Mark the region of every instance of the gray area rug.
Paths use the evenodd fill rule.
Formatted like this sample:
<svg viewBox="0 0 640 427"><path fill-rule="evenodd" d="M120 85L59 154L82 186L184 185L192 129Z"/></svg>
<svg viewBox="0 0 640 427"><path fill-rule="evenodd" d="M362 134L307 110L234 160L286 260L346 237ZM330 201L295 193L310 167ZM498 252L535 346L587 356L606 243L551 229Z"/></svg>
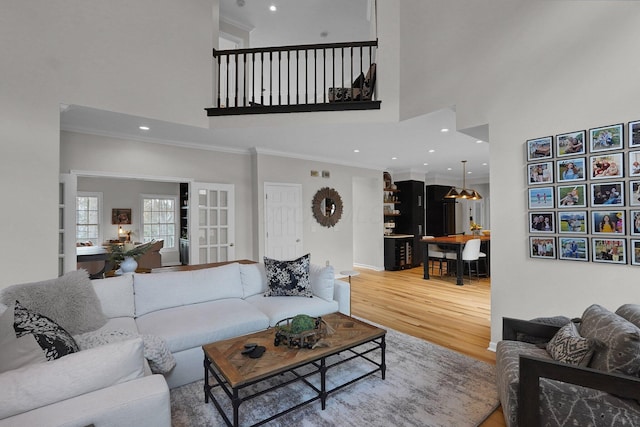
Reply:
<svg viewBox="0 0 640 427"><path fill-rule="evenodd" d="M325 411L321 409L320 401L313 402L266 424L270 426L302 426L306 427L351 426L356 427L395 426L476 426L486 419L498 406L498 396L495 381L495 367L453 351L390 329L386 328L388 332L386 338L386 379L382 380L379 372L329 395ZM225 426L223 420L212 403L204 404L203 381L199 381L171 390L172 427ZM240 405L240 424L244 426L253 424L285 408L314 395L313 390L301 383L295 383L274 392L264 394ZM360 367L362 373L374 366L360 359L329 369L327 375L328 387L356 377ZM230 417L232 407L221 390L215 393L223 402ZM370 353L374 360L379 360L379 353ZM347 357L346 352L334 357ZM320 381L310 381L315 384Z"/></svg>

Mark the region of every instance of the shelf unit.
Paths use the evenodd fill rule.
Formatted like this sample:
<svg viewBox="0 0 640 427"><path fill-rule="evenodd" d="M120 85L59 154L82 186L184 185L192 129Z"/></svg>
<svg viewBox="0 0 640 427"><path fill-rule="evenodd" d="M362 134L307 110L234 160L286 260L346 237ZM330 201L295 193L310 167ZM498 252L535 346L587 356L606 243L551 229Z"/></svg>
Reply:
<svg viewBox="0 0 640 427"><path fill-rule="evenodd" d="M189 249L190 245L189 238L189 183L179 183L180 193L180 228L179 251L180 261L182 265L189 265Z"/></svg>
<svg viewBox="0 0 640 427"><path fill-rule="evenodd" d="M396 223L393 217L397 217L401 215L395 207L400 203L395 193L399 193L397 189L383 189L383 211L384 233L386 235L393 234L395 230Z"/></svg>

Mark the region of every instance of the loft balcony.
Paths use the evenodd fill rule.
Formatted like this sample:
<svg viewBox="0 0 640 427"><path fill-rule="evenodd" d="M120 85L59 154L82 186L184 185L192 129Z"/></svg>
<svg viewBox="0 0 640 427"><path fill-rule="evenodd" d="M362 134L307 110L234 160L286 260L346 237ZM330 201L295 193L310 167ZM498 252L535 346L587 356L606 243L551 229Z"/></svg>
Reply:
<svg viewBox="0 0 640 427"><path fill-rule="evenodd" d="M375 87L377 67L375 59L378 40L372 41L239 49L213 51L215 67L217 93L214 108L205 108L208 116L326 111L363 110L380 109L381 100L376 99Z"/></svg>

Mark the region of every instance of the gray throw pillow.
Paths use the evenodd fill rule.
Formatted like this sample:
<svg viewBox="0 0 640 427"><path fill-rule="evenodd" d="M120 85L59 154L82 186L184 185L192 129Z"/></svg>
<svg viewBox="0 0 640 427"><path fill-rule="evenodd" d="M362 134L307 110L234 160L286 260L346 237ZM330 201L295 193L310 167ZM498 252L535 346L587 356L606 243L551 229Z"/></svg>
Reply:
<svg viewBox="0 0 640 427"><path fill-rule="evenodd" d="M640 305L636 304L624 304L616 310L616 314L622 317L628 321L632 323L637 327L640 328Z"/></svg>
<svg viewBox="0 0 640 427"><path fill-rule="evenodd" d="M572 365L586 367L591 359L594 351L595 343L593 340L581 337L576 326L573 322L569 322L558 331L547 345L546 349L554 360Z"/></svg>
<svg viewBox="0 0 640 427"><path fill-rule="evenodd" d="M581 336L599 341L603 345L594 351L589 367L607 372L615 372L637 377L640 372L640 329L623 318L598 305L594 304L586 309L583 315L579 332Z"/></svg>
<svg viewBox="0 0 640 427"><path fill-rule="evenodd" d="M77 270L51 280L9 286L0 292L0 301L8 306L12 304L17 300L28 309L50 318L71 334L74 335L95 330L105 325L108 319L104 314L99 300L92 285L87 272L83 270Z"/></svg>
<svg viewBox="0 0 640 427"><path fill-rule="evenodd" d="M290 261L280 261L264 257L264 262L268 283L268 289L264 296L297 296L312 297L312 291L309 272L310 268L310 253L297 259Z"/></svg>

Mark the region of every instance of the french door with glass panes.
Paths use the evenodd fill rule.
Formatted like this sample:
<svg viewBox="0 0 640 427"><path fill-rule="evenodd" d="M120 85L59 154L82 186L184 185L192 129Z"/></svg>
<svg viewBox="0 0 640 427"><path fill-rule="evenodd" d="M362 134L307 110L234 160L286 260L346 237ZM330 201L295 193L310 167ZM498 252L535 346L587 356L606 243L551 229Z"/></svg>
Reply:
<svg viewBox="0 0 640 427"><path fill-rule="evenodd" d="M234 184L217 184L193 182L191 186L189 201L190 219L189 223L190 233L190 264L199 264L235 260L235 245L234 220L235 216Z"/></svg>

